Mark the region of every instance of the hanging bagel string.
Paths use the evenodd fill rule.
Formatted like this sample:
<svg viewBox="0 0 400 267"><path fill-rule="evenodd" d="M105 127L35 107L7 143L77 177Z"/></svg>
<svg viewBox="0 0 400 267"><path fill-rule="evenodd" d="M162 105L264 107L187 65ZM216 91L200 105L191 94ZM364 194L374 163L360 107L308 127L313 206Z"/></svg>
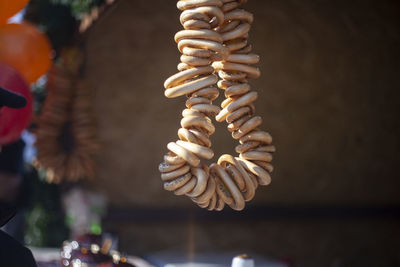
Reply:
<svg viewBox="0 0 400 267"><path fill-rule="evenodd" d="M94 175L94 170L95 166L93 156L97 150L98 144L96 138L96 129L94 121L94 116L91 108L92 96L90 88L84 84L85 83L78 78L77 71L78 66L71 62L76 56L73 55L75 50L71 49L72 53L64 53L64 57L65 61L53 65L48 75L48 94L41 113L37 120L36 139L35 145L38 150L38 154L34 164L37 169L45 171L46 175L46 181L54 183L58 183L62 181L76 181L83 178L92 178Z"/></svg>
<svg viewBox="0 0 400 267"><path fill-rule="evenodd" d="M177 2L177 7L181 10L180 21L184 29L175 34L175 40L182 55L178 68L179 72L168 78L164 84L166 97L171 98L187 95L186 108L182 113L181 127L178 131L179 140L166 145L169 151L164 157L164 161L158 166L165 189L179 195L186 195L201 207L211 210L222 210L226 204L236 210L242 210L245 206L245 202L253 199L258 185L268 185L271 180L270 174L273 170L271 163L275 147L271 145L273 137L258 128L262 122L262 117L254 115L255 107L253 103L257 98L257 93L251 90L247 78L259 78L259 69L250 65L259 62L259 57L251 53L251 45L247 44L248 34L253 18L253 14L238 8L247 1L241 0L183 0ZM214 133L215 128L210 118L212 115L219 122L226 120L233 138L240 141L235 150L239 153L239 157L225 154L220 157L217 162L210 165L201 164L200 158L211 159L214 155L211 145L210 136ZM220 95L217 86L224 91L226 99L221 104L222 110L211 103Z"/></svg>

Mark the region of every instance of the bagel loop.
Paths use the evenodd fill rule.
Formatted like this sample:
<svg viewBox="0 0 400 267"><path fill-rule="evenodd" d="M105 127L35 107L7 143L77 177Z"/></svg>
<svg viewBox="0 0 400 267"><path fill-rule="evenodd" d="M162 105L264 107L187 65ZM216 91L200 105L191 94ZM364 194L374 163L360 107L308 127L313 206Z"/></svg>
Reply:
<svg viewBox="0 0 400 267"><path fill-rule="evenodd" d="M180 0L176 6L182 11L180 21L184 29L175 34L175 40L182 55L178 68L179 72L168 78L164 84L166 97L171 98L187 95L186 108L182 113L181 127L178 131L179 140L166 145L169 151L164 157L164 161L158 166L165 189L173 192L177 195L186 195L201 207L211 210L221 210L227 205L236 210L242 210L247 202L254 198L256 188L260 185L267 185L271 182L270 174L273 170L271 163L275 148L272 144L272 137L266 132L259 129L263 119L255 114L255 107L253 103L258 97L257 92L251 90L247 78L257 78L260 74L259 69L251 65L259 62L259 56L251 53L251 46L247 42L249 30L253 21L253 15L239 7L247 1L243 0ZM238 140L240 144L235 149L239 156L223 155L209 167L201 163L201 159L212 159L214 155L211 145L210 137L216 130L210 117L215 117L218 122L226 121L233 138ZM221 109L212 103L219 95L218 88L224 91L226 99L221 103Z"/></svg>

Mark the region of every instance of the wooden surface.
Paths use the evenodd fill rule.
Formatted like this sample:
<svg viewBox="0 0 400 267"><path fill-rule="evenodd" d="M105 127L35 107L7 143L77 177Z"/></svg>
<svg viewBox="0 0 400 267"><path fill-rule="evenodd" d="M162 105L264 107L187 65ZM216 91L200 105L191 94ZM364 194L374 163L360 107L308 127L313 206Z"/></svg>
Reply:
<svg viewBox="0 0 400 267"><path fill-rule="evenodd" d="M250 35L254 52L261 55L261 78L249 81L260 96L256 103L257 112L264 120L262 127L272 134L277 150L274 161L275 170L271 186L259 189L253 204L273 203L296 204L308 203L329 204L400 204L398 169L400 157L400 128L397 122L399 87L398 71L400 35L398 17L399 4L393 1L274 1L252 0L244 8L254 13L255 20ZM163 94L163 81L175 72L179 54L172 37L181 27L178 21L179 13L173 0L158 0L150 2L143 0L121 0L113 8L88 34L86 45L87 58L85 76L95 90L95 107L99 117L99 134L104 147L98 157L98 175L91 185L107 194L113 204L121 206L146 206L185 207L192 205L189 200L177 197L163 190L157 167L169 141L175 140L184 103L184 99L166 99ZM217 129L212 139L216 157L223 153L232 153L236 142L229 136L224 123L217 123Z"/></svg>

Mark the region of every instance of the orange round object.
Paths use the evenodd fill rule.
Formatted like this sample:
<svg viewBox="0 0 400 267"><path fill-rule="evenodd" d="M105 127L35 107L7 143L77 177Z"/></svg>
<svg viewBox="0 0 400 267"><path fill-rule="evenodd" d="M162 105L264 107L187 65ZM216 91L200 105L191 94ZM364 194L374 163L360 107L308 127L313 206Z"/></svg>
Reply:
<svg viewBox="0 0 400 267"><path fill-rule="evenodd" d="M9 65L18 71L28 83L34 82L41 76L47 72L51 64L51 45L46 35L33 25L28 23L24 23L20 24L10 24L0 25L0 63L4 63Z"/></svg>
<svg viewBox="0 0 400 267"><path fill-rule="evenodd" d="M9 18L16 14L18 12L25 7L29 0L0 0L0 24L5 24Z"/></svg>

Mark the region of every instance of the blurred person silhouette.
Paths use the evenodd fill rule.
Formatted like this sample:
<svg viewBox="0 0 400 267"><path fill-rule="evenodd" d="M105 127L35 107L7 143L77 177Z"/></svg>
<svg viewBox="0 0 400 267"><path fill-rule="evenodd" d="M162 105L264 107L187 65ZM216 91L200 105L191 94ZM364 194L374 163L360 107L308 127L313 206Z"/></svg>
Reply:
<svg viewBox="0 0 400 267"><path fill-rule="evenodd" d="M17 213L17 208L21 203L21 199L26 197L25 193L21 191L23 162L22 156L24 145L23 140L19 140L12 144L1 147L0 158L0 227L2 227L8 223ZM0 230L0 266L17 267L35 267L37 266L30 250L5 232ZM0 117L1 115L1 109L5 106L11 108L21 108L26 105L26 101L24 97L7 90L0 88ZM18 239L22 239L21 235Z"/></svg>

